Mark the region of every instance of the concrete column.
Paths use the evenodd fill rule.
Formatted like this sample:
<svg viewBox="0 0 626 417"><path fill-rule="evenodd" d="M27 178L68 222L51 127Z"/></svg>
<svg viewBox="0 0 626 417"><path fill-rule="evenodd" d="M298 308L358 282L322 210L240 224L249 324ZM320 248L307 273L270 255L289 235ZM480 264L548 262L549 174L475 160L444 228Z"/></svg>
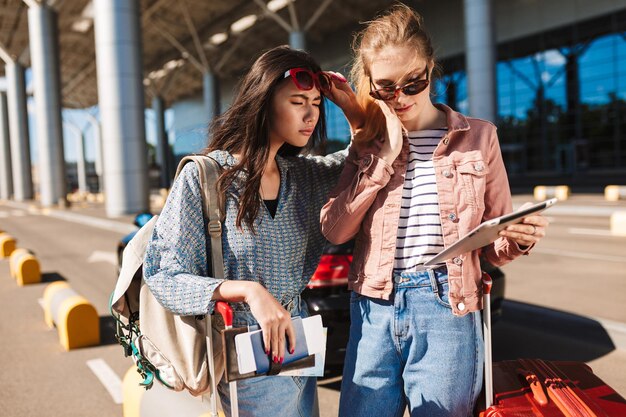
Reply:
<svg viewBox="0 0 626 417"><path fill-rule="evenodd" d="M66 194L66 173L64 157L63 136L61 116L61 103L57 20L56 12L42 2L30 7L28 12L30 48L34 86L34 94L38 151L38 168L40 191L40 201L45 208L64 201Z"/></svg>
<svg viewBox="0 0 626 417"><path fill-rule="evenodd" d="M8 118L7 97L5 92L0 92L0 199L8 200L13 195L13 185L11 165L10 140Z"/></svg>
<svg viewBox="0 0 626 417"><path fill-rule="evenodd" d="M10 147L11 149L11 161L13 177L14 199L17 201L23 201L33 199L33 186L31 169L30 150L28 123L28 114L27 109L24 69L18 62L9 62L6 67L8 93L7 96L9 116Z"/></svg>
<svg viewBox="0 0 626 417"><path fill-rule="evenodd" d="M305 50L306 50L306 39L305 32L301 31L291 31L289 34L289 44L292 49Z"/></svg>
<svg viewBox="0 0 626 417"><path fill-rule="evenodd" d="M464 0L466 61L469 110L469 115L495 122L497 114L496 97L496 66L494 25L492 17L492 7L491 0Z"/></svg>
<svg viewBox="0 0 626 417"><path fill-rule="evenodd" d="M217 116L220 114L220 99L218 79L214 73L206 71L203 75L203 96L207 117L209 123Z"/></svg>
<svg viewBox="0 0 626 417"><path fill-rule="evenodd" d="M168 165L169 146L165 129L164 106L162 98L155 96L152 101L152 108L154 113L155 119L156 145L156 156L160 169L160 188L169 188L170 184L169 168Z"/></svg>
<svg viewBox="0 0 626 417"><path fill-rule="evenodd" d="M99 103L102 131L104 170L104 181L106 189L106 212L109 217L116 217L149 209L147 167L147 149L145 137L143 82L141 55L140 12L138 0L95 0L94 4L96 53Z"/></svg>

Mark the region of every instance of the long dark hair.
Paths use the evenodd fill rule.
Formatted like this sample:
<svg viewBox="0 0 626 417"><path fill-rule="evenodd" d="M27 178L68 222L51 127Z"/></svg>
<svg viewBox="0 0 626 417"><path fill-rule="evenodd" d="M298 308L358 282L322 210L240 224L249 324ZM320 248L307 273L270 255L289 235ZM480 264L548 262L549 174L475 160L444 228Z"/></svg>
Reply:
<svg viewBox="0 0 626 417"><path fill-rule="evenodd" d="M215 150L223 150L242 155L236 165L224 171L218 180L217 188L222 208L227 191L242 171L247 177L242 186L239 201L239 209L236 222L237 227L241 228L244 221L254 233L254 221L257 217L261 202L259 193L261 178L269 156L270 114L271 99L284 75L290 69L300 67L316 72L321 71L320 67L308 53L283 46L279 46L266 52L257 59L240 83L238 92L230 108L214 120L210 127L211 137L210 142L204 152L208 153ZM324 102L321 100L319 120L306 148L310 148L326 141ZM303 149L285 143L277 153L282 156L294 156L300 153Z"/></svg>

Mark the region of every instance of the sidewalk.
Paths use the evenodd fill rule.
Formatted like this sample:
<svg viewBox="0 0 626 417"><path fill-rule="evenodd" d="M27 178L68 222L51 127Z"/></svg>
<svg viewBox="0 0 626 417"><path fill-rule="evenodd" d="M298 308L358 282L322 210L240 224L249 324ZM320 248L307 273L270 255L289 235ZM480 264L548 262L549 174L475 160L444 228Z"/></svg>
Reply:
<svg viewBox="0 0 626 417"><path fill-rule="evenodd" d="M91 202L68 203L68 208L45 208L37 201L32 200L25 202L19 202L4 200L0 200L0 206L4 206L29 212L48 216L107 230L113 230L124 234L129 233L138 229L133 224L135 214L124 215L116 218L109 218L106 213L105 203ZM157 214L161 212L162 206L158 193L150 195L150 211Z"/></svg>

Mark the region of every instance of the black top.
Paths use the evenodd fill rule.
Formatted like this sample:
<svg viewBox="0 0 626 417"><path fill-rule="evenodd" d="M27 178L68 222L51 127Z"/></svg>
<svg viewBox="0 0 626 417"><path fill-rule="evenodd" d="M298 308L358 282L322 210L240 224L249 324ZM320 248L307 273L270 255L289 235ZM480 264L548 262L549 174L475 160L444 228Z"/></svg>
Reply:
<svg viewBox="0 0 626 417"><path fill-rule="evenodd" d="M278 199L273 199L275 200L263 200L263 201L269 212L272 217L273 218L274 218L277 210L278 203Z"/></svg>

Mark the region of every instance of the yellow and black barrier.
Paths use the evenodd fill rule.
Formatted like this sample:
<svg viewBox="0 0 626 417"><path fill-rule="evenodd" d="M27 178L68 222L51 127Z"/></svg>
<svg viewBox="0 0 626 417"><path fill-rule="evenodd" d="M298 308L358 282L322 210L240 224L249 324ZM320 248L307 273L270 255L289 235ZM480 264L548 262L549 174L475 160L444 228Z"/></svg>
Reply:
<svg viewBox="0 0 626 417"><path fill-rule="evenodd" d="M571 193L570 187L566 185L550 186L539 185L539 186L534 187L533 194L535 200L542 201L547 199L556 197L557 199L562 201L568 199Z"/></svg>
<svg viewBox="0 0 626 417"><path fill-rule="evenodd" d="M0 233L0 259L8 258L13 252L16 248L16 241L13 237L6 233Z"/></svg>
<svg viewBox="0 0 626 417"><path fill-rule="evenodd" d="M41 270L39 262L32 252L26 249L19 248L12 252L9 262L11 277L21 286L29 284L40 283L41 281Z"/></svg>
<svg viewBox="0 0 626 417"><path fill-rule="evenodd" d="M153 387L147 390L138 384L144 380L138 373L136 366L132 366L126 373L122 382L122 393L123 403L122 405L123 417L150 417L158 415L175 415L178 417L210 417L211 413L210 400L208 395L200 397L193 397L186 391L176 392L165 387L155 380ZM224 417L224 412L220 409L219 416Z"/></svg>
<svg viewBox="0 0 626 417"><path fill-rule="evenodd" d="M618 201L622 199L626 199L626 185L609 185L605 187L604 194L605 200L610 201Z"/></svg>
<svg viewBox="0 0 626 417"><path fill-rule="evenodd" d="M49 284L44 291L44 310L45 320L49 327L57 327L60 344L67 350L84 347L100 345L100 328L99 317L95 308L88 300L81 296L66 283L60 281Z"/></svg>

